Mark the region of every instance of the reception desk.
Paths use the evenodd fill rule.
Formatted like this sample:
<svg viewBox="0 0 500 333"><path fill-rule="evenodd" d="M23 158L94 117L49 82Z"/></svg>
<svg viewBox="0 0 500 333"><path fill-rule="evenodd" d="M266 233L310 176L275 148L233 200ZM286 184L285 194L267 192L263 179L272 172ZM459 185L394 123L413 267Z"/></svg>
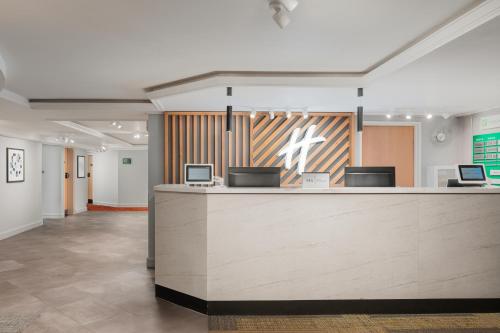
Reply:
<svg viewBox="0 0 500 333"><path fill-rule="evenodd" d="M336 188L321 190L306 190L298 188L259 188L189 187L182 185L160 185L155 188L156 224L155 229L156 266L155 279L157 296L205 313L214 314L300 314L379 313L479 312L500 311L500 189L461 188L443 189L419 188Z"/></svg>

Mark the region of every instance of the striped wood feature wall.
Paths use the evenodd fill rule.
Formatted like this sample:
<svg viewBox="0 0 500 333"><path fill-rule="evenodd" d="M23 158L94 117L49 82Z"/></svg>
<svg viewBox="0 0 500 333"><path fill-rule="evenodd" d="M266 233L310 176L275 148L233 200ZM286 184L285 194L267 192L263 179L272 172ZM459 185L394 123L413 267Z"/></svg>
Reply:
<svg viewBox="0 0 500 333"><path fill-rule="evenodd" d="M165 112L165 183L174 184L184 183L184 163L214 163L214 175L224 177L228 160L231 166L250 166L250 119L247 113L233 112L233 132L228 134L226 130L226 112Z"/></svg>
<svg viewBox="0 0 500 333"><path fill-rule="evenodd" d="M178 184L184 181L184 163L213 163L215 175L225 177L226 166L264 166L284 166L284 159L277 156L278 151L287 144L294 128L302 128L300 139L310 125L317 124L315 136L324 136L328 141L311 146L307 160L306 171L330 171L332 185L343 183L343 168L352 162L354 129L351 113L313 113L305 120L300 113L294 115L288 120L283 113L278 113L272 121L267 113L257 113L256 119L251 119L248 112L233 112L233 133L226 134L226 112L165 112L165 183ZM296 165L298 161L298 151L294 157L292 170L282 170L282 184L292 186L300 184L300 177L296 172Z"/></svg>
<svg viewBox="0 0 500 333"><path fill-rule="evenodd" d="M300 151L295 152L292 164L292 168L288 170L284 168L284 157L276 155L282 148L287 145L293 130L297 128L301 128L298 141L300 141L308 128L312 125L316 125L314 136L324 136L327 141L310 146L305 172L330 172L331 186L342 184L344 179L344 167L350 165L353 158L353 146L354 130L352 114L326 113L312 113L306 120L298 113L287 119L284 114L277 115L272 121L268 114L258 114L252 122L251 149L252 166L265 166L282 167L281 182L283 186L296 186L301 184L301 178L296 171Z"/></svg>

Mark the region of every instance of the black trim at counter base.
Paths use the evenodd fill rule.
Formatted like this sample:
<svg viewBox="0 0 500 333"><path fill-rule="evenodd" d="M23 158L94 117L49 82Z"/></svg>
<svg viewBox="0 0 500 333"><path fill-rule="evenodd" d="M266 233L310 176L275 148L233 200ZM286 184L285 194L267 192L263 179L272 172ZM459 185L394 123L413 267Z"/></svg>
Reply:
<svg viewBox="0 0 500 333"><path fill-rule="evenodd" d="M156 297L169 301L173 303L190 309L207 315L207 301L201 299L193 296L164 287L156 284L155 287L155 293Z"/></svg>
<svg viewBox="0 0 500 333"><path fill-rule="evenodd" d="M156 296L174 303L204 314L213 315L325 315L352 314L423 314L446 313L481 313L500 312L500 298L460 299L397 299L377 300L373 299L347 300L301 300L279 301L206 301L171 289L156 285Z"/></svg>

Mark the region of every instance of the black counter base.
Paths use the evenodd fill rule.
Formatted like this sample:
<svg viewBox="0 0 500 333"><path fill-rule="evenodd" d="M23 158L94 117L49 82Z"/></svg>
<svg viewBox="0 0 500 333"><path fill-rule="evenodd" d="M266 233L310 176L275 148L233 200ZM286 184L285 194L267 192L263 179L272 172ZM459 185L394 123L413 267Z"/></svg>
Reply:
<svg viewBox="0 0 500 333"><path fill-rule="evenodd" d="M201 313L211 315L332 315L341 314L422 314L445 313L479 313L500 312L500 298L474 299L392 299L376 300L372 299L346 300L316 300L238 301L206 301L171 289L156 285L156 296Z"/></svg>

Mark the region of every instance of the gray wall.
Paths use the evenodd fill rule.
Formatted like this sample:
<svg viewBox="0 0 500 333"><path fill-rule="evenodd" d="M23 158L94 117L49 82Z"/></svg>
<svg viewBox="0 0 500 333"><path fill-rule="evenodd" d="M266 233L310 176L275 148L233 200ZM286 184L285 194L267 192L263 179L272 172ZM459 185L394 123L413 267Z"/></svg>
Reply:
<svg viewBox="0 0 500 333"><path fill-rule="evenodd" d="M64 218L64 147L49 145L43 145L42 149L43 153L42 162L43 166L42 183L42 188L43 192L42 196L43 218Z"/></svg>
<svg viewBox="0 0 500 333"><path fill-rule="evenodd" d="M155 248L155 211L154 190L154 186L164 183L164 114L151 114L148 118L148 131L149 135L148 152L148 205L149 209L148 214L148 249L147 268L154 268Z"/></svg>

